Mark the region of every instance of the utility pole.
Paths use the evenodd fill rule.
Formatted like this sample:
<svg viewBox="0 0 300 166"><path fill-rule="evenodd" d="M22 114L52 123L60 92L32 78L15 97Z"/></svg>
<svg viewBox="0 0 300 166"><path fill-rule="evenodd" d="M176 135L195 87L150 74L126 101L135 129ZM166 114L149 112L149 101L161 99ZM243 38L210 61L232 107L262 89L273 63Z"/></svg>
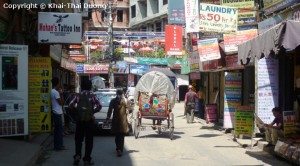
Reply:
<svg viewBox="0 0 300 166"><path fill-rule="evenodd" d="M109 76L109 88L114 88L114 77L112 69L112 64L115 60L114 58L114 54L113 37L113 9L112 11L113 5L113 0L108 0L108 32L109 48L109 68L108 72Z"/></svg>

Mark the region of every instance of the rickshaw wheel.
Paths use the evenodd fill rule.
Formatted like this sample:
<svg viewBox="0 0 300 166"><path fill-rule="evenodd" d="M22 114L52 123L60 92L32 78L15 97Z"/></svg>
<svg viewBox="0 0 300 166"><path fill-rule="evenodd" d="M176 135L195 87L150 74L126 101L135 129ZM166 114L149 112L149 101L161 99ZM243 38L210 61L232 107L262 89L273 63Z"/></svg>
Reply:
<svg viewBox="0 0 300 166"><path fill-rule="evenodd" d="M170 129L169 133L170 139L173 140L174 132L174 114L171 112L169 115L169 131Z"/></svg>
<svg viewBox="0 0 300 166"><path fill-rule="evenodd" d="M137 140L138 137L140 132L141 126L141 119L140 118L136 118L134 128L134 135Z"/></svg>

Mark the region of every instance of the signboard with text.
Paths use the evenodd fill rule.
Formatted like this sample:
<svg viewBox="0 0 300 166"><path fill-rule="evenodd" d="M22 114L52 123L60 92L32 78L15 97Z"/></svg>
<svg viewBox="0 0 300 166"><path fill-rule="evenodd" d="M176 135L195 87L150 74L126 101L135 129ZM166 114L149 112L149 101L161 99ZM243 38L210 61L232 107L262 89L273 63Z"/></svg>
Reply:
<svg viewBox="0 0 300 166"><path fill-rule="evenodd" d="M92 65L84 64L84 73L108 73L109 65L100 64L94 65Z"/></svg>
<svg viewBox="0 0 300 166"><path fill-rule="evenodd" d="M257 35L257 29L250 29L252 30L237 31L237 33L235 34L224 34L224 43L225 51L226 53L231 52L237 52L238 50L238 45L243 43L251 39L256 37Z"/></svg>
<svg viewBox="0 0 300 166"><path fill-rule="evenodd" d="M295 134L296 132L296 116L294 111L283 111L283 122L284 136L286 137L292 134Z"/></svg>
<svg viewBox="0 0 300 166"><path fill-rule="evenodd" d="M186 29L186 33L195 32L199 32L199 18L198 1L196 0L184 0L185 10L185 15Z"/></svg>
<svg viewBox="0 0 300 166"><path fill-rule="evenodd" d="M29 132L28 127L28 46L24 45L18 45L0 44L0 65L1 63L0 71L1 75L0 88L0 137L9 136L15 136L28 135ZM35 84L40 84L40 82L36 82ZM36 73L37 76L41 73Z"/></svg>
<svg viewBox="0 0 300 166"><path fill-rule="evenodd" d="M43 12L39 12L38 15L38 42L41 43L68 43L66 44L75 43L81 43L82 41L82 15L78 13L61 13Z"/></svg>
<svg viewBox="0 0 300 166"><path fill-rule="evenodd" d="M165 28L166 34L165 39L166 43L165 47L166 55L182 55L182 34L183 28L181 26L171 25L166 25Z"/></svg>
<svg viewBox="0 0 300 166"><path fill-rule="evenodd" d="M184 1L182 0L171 0L173 1L169 1L168 12L168 23L170 24L185 25L185 10Z"/></svg>
<svg viewBox="0 0 300 166"><path fill-rule="evenodd" d="M198 53L199 52L194 52L189 55L190 73L191 72L198 72L200 67L199 62L200 64L200 59Z"/></svg>
<svg viewBox="0 0 300 166"><path fill-rule="evenodd" d="M216 38L212 39L200 40L196 43L198 44L198 48L200 59L201 62L206 61L218 59L222 58L221 57L221 56L218 43L218 39Z"/></svg>
<svg viewBox="0 0 300 166"><path fill-rule="evenodd" d="M240 135L244 134L247 135L251 135L253 131L253 114L255 109L254 107L244 106L238 106L235 111L234 129L234 134L236 135Z"/></svg>
<svg viewBox="0 0 300 166"><path fill-rule="evenodd" d="M206 110L205 109L206 113L206 121L207 123L212 122L217 122L218 120L217 109L217 105L215 104L207 104L205 108Z"/></svg>
<svg viewBox="0 0 300 166"><path fill-rule="evenodd" d="M30 132L47 132L51 131L51 84L52 74L51 59L43 57L29 57L29 92L28 96L29 100L28 99L29 107L29 126Z"/></svg>
<svg viewBox="0 0 300 166"><path fill-rule="evenodd" d="M238 23L237 17L238 13L238 9L234 7L230 7L217 5L208 4L200 3L200 31L218 32L229 33L235 33L237 30L237 21Z"/></svg>

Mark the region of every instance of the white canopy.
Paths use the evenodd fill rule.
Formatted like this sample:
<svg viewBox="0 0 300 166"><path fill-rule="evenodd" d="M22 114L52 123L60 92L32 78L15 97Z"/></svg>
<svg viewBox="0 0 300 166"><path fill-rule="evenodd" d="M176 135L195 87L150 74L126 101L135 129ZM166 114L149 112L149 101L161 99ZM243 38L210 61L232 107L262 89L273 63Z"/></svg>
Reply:
<svg viewBox="0 0 300 166"><path fill-rule="evenodd" d="M169 104L171 109L173 108L175 104L175 100L176 94L173 86L169 78L164 74L160 72L156 71L152 71L147 73L142 76L136 86L135 93L134 98L135 96L135 101L138 101L138 93L141 92L147 93L149 95L155 94L160 95L167 95L169 102Z"/></svg>

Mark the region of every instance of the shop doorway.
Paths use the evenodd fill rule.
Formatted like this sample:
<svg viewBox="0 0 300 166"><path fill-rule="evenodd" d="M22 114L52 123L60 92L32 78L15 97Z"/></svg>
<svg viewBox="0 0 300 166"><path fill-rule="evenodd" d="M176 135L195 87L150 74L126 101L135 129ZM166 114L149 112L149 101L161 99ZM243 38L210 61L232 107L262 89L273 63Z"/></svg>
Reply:
<svg viewBox="0 0 300 166"><path fill-rule="evenodd" d="M185 97L185 95L188 91L188 86L186 85L182 85L180 86L179 87L179 101L184 101Z"/></svg>

